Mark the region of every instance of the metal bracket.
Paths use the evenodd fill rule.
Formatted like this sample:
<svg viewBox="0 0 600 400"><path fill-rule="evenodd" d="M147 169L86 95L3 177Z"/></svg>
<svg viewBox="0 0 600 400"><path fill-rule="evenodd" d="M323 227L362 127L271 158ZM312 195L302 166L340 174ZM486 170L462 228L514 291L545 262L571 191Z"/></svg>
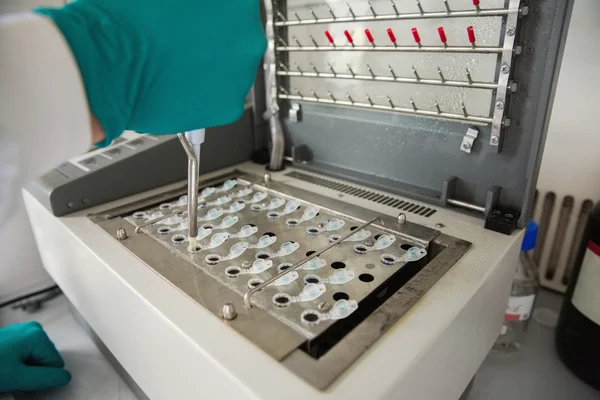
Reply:
<svg viewBox="0 0 600 400"><path fill-rule="evenodd" d="M463 138L460 149L465 152L467 153L471 153L475 140L478 138L479 132L476 128L472 127L469 127L464 137Z"/></svg>
<svg viewBox="0 0 600 400"><path fill-rule="evenodd" d="M290 122L295 122L293 123L300 122L302 119L302 112L301 105L298 103L291 103L289 112L288 113L288 117Z"/></svg>

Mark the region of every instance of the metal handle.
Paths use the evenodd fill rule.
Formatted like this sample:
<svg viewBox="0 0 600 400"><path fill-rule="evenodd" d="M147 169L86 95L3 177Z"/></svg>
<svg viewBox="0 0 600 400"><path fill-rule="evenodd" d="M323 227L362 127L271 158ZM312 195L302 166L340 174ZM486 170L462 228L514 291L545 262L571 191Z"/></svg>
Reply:
<svg viewBox="0 0 600 400"><path fill-rule="evenodd" d="M383 225L383 222L380 217L376 217L358 227L354 230L349 232L330 244L307 257L290 268L289 268L259 285L248 291L244 297L244 302L247 308L251 308L251 304L250 299L253 294L261 290L285 275L299 268L309 261L327 251L351 236L355 233L365 228L378 221Z"/></svg>
<svg viewBox="0 0 600 400"><path fill-rule="evenodd" d="M316 46L279 46L275 49L280 52L416 52L433 53L437 52L442 53L465 53L500 54L506 50L502 47L477 47L455 46L369 46L338 46L334 47L326 46ZM512 54L512 50L508 53Z"/></svg>

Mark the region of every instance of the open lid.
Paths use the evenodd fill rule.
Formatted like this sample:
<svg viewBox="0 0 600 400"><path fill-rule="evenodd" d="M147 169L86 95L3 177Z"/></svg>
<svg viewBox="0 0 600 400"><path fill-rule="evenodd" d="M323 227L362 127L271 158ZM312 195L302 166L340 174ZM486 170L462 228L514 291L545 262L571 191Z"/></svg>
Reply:
<svg viewBox="0 0 600 400"><path fill-rule="evenodd" d="M547 127L573 1L554 0L535 3L535 8L520 0L491 0L479 5L479 0L364 1L316 3L312 0L266 1L267 33L270 43L265 63L266 105L270 119L272 146L271 169L281 167L282 147L281 137L285 136L285 152L292 155L297 166L442 206L492 219L491 228L509 233L516 226L524 227L529 220Z"/></svg>

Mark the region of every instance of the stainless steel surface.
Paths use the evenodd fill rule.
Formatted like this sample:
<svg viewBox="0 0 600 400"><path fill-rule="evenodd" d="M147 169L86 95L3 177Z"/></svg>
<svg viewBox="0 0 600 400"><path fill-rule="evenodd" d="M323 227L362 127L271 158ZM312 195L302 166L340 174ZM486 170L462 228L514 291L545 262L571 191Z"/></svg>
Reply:
<svg viewBox="0 0 600 400"><path fill-rule="evenodd" d="M195 239L198 235L197 217L198 199L199 161L196 157L187 139L183 134L179 133L178 136L188 157L188 190L187 209L189 226L188 227L188 239L189 243L188 248L188 252L196 252L196 241Z"/></svg>
<svg viewBox="0 0 600 400"><path fill-rule="evenodd" d="M119 241L121 241L127 239L128 236L126 230L123 228L118 228L116 236Z"/></svg>
<svg viewBox="0 0 600 400"><path fill-rule="evenodd" d="M461 150L467 153L471 153L473 147L476 139L478 138L479 132L476 128L470 127L469 126L461 144L460 150Z"/></svg>
<svg viewBox="0 0 600 400"><path fill-rule="evenodd" d="M360 22L384 21L405 20L428 19L462 18L469 17L496 16L503 16L508 14L508 10L504 9L483 9L479 10L467 10L461 11L437 12L405 13L372 15L341 17L326 17L322 18L287 20L281 14L275 26L285 26L308 25L337 23Z"/></svg>
<svg viewBox="0 0 600 400"><path fill-rule="evenodd" d="M285 148L285 140L282 126L278 116L279 109L277 95L278 88L276 70L274 63L276 59L275 48L274 15L273 5L271 0L263 0L266 21L265 30L268 43L268 47L264 59L264 73L266 100L266 107L269 114L268 118L270 137L270 157L269 168L274 171L279 171L282 167Z"/></svg>
<svg viewBox="0 0 600 400"><path fill-rule="evenodd" d="M237 312L233 303L228 302L223 305L222 310L222 318L225 320L230 321L234 320L237 316Z"/></svg>
<svg viewBox="0 0 600 400"><path fill-rule="evenodd" d="M156 223L173 216L179 213L187 210L187 206L183 206L185 207L180 207L172 209L171 211L163 215L153 219L151 219L147 221L136 226L135 231L135 233L140 233L141 229Z"/></svg>
<svg viewBox="0 0 600 400"><path fill-rule="evenodd" d="M479 212L484 213L485 213L485 207L480 206L462 201L457 200L453 199L447 199L447 202L452 205L460 207Z"/></svg>
<svg viewBox="0 0 600 400"><path fill-rule="evenodd" d="M476 53L483 54L499 54L504 52L503 47L483 47L477 46L473 47L461 46L388 46L340 46L338 45L334 47L330 46L279 46L275 49L279 52L400 52L412 52L416 53L420 52L427 53L467 53L472 54Z"/></svg>
<svg viewBox="0 0 600 400"><path fill-rule="evenodd" d="M431 117L444 118L472 123L487 124L494 120L490 117L483 117L471 115L466 116L463 114L456 114L442 111L440 112L418 109L414 102L412 109L402 107L367 103L354 102L348 94L349 101L336 100L324 98L307 97L300 95L293 95L279 94L279 98L283 99L307 102L327 104L338 105L349 107L364 108L385 111L399 112L409 114L413 114Z"/></svg>
<svg viewBox="0 0 600 400"><path fill-rule="evenodd" d="M247 292L244 298L244 302L247 308L252 306L250 300L252 295L260 291L275 281L291 272L296 270L313 259L321 255L336 246L356 233L355 231L351 230L330 244L313 253L277 275L271 278ZM367 227L373 224L378 220L383 223L378 216L362 224L355 230L358 232Z"/></svg>
<svg viewBox="0 0 600 400"><path fill-rule="evenodd" d="M513 56L515 41L515 33L519 15L520 0L510 0L509 7L509 12L504 23L505 29L505 34L503 40L503 50L498 73L498 88L496 92L496 107L493 111L493 120L491 128L490 144L493 152L501 152L502 138L501 134L504 124L505 113L506 115L504 104L506 101L509 89L509 79L513 61Z"/></svg>
<svg viewBox="0 0 600 400"><path fill-rule="evenodd" d="M249 188L266 192L270 196L262 202L267 205L270 198L299 199L302 209L276 219L268 218L265 211L255 213L248 211L250 204L246 199L246 208L236 214L240 220L226 232L236 233L242 225L254 222L260 231L244 240L255 245L259 236L267 231L274 233L278 239L272 248L249 250L236 259L209 266L204 260L207 253L227 254L231 241L215 249L192 255L172 242L170 236L158 233L164 224L143 228L142 233L119 242L177 288L219 318L223 318L224 304L231 303L237 312L237 318L227 322L230 326L298 375L320 389L326 388L392 325L468 249L469 243L441 234L437 231L409 222L397 226L397 219L314 193L295 188L274 180L268 188L259 184L264 180L259 177L234 172L238 179L238 188L229 193L234 194L238 189ZM300 323L299 316L303 310L311 309L324 312L337 300L333 295L340 292L359 302L375 290L380 290L384 282L408 265L400 262L392 266L382 264L381 257L384 252L402 256L406 246L415 246L430 251L422 270L389 299L375 309L357 326L320 358L313 358L301 349L304 343L319 339L335 321L324 321L314 326L306 326ZM248 289L248 278L258 278L265 282L277 274L276 266L281 262L293 265L304 259L307 252L326 247L331 235L337 235L339 240L361 230L360 226L378 219L383 220L381 226L370 227L371 236L384 234L393 235L397 240L390 248L361 255L354 253L353 246L365 242L342 242L321 255L331 267L302 272L302 276L286 287L269 286L254 296L252 309L244 307L243 297ZM356 276L370 274L369 280L357 279L342 285L326 284L327 290L322 296L305 304L295 303L283 309L274 307L272 300L274 294L281 292L295 297L304 287L304 275L316 275L320 278L329 278L341 263ZM132 227L140 221L130 217L143 203L148 215L160 204L165 202L165 194L161 193L140 202L128 204L89 217L108 234L115 239L118 227ZM235 265L247 266L262 251L274 252L282 241L294 240L300 245L299 249L288 257L269 257L277 264L263 273L229 278L224 272L226 268ZM299 224L296 228L289 228L284 221L289 218L299 219L311 203L320 207L319 215L309 222ZM341 230L310 235L305 230L310 226L327 226L330 218L338 218L347 222ZM203 182L202 186L217 186L232 175L227 175ZM169 192L172 200L176 201L183 192ZM219 192L214 198L224 195Z"/></svg>

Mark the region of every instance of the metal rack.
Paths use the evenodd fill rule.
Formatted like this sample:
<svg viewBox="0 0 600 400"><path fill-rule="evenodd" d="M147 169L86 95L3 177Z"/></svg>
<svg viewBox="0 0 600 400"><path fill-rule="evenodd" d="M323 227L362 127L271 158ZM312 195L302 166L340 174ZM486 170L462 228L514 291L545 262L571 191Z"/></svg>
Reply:
<svg viewBox="0 0 600 400"><path fill-rule="evenodd" d="M453 10L449 0L440 0L447 11L425 11L419 0L415 1L420 12L414 13L401 12L394 1L390 0L394 13L377 13L369 0L370 15L357 15L351 6L347 4L348 16L337 15L328 4L323 6L324 10L309 8L312 18L302 18L295 10L267 1L267 32L270 42L268 58L270 66L267 72L267 83L270 77L271 110L278 110L277 100L313 103L385 111L458 121L463 123L491 125L490 148L499 153L502 140L502 127L510 125L510 119L506 117L508 94L516 89L516 84L509 79L514 56L520 54L520 47L514 45L518 18L528 12L527 8L520 9L520 0L506 0L506 8L481 9L479 0L473 0L474 10ZM329 64L329 71L320 71L311 63L311 71L305 71L296 65L294 71L286 61L289 54L298 52L317 53L362 53L483 54L497 55L497 66L494 80L490 82L474 81L468 68L466 68L466 80L446 79L441 67L437 68L440 79L422 78L416 69L412 67L414 77L398 76L389 65L390 75L375 75L368 64L369 75L355 73L349 64L347 73L337 71ZM369 28L364 31L370 45L358 45L348 30L344 31L345 43L341 44L326 30L325 35L330 44L320 44L312 35L308 35L312 44L302 43L295 35L290 38L296 45L290 45L286 40L288 27L294 27L326 24L433 19L502 17L500 46L480 46L477 42L476 33L472 26L467 27L467 36L471 46L448 45L448 39L443 27L438 28L441 45L422 45L418 28L411 28L415 44L411 46L397 44L396 33L390 28L386 30L391 44L376 43ZM459 105L462 113L447 112L438 100L431 102L420 102L416 95L410 97L410 107L401 107L394 104L394 93L375 93L387 100L387 104L376 104L371 100L373 93L364 95L368 102L353 101L352 94L347 93L344 100L338 99L329 91L327 97L318 95L311 89L311 95L305 95L285 84L289 78L319 78L333 81L348 80L449 87L488 90L493 93L489 113L469 113L463 101Z"/></svg>

